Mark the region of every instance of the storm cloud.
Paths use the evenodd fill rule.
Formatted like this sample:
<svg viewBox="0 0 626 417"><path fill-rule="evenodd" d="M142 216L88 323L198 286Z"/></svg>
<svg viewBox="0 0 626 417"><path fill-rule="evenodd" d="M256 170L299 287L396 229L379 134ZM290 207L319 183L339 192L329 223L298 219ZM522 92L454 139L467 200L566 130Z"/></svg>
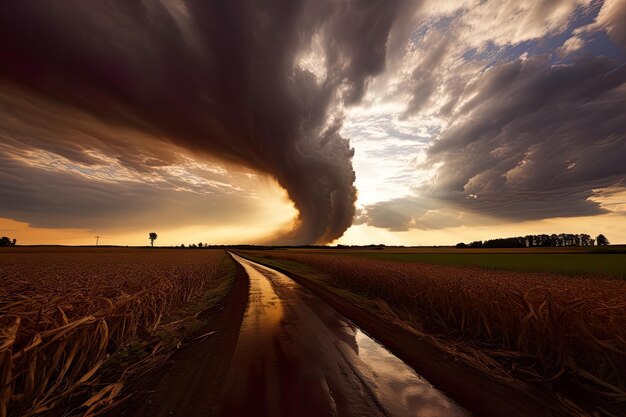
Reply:
<svg viewBox="0 0 626 417"><path fill-rule="evenodd" d="M350 142L340 135L342 105L359 102L371 78L385 69L386 47L396 18L407 4L402 1L335 2L331 1L171 1L96 1L87 3L79 1L8 2L0 16L0 74L8 81L84 111L105 122L141 131L195 152L208 154L273 176L286 190L300 212L299 225L281 241L293 243L328 242L342 235L352 222L356 197ZM317 46L320 50L315 57L324 63L322 76L299 63L298 57ZM136 157L141 151L125 145L125 163L146 166L145 159ZM81 138L77 136L71 149L80 149ZM79 152L71 157L90 159Z"/></svg>
<svg viewBox="0 0 626 417"><path fill-rule="evenodd" d="M601 57L581 59L567 64L553 65L547 55L518 60L489 68L467 90L452 118L452 123L428 149L428 164L441 163L435 179L426 189L435 197L487 215L518 220L591 215L604 212L598 203L591 201L593 190L616 185L626 177L626 82L626 66L619 60Z"/></svg>
<svg viewBox="0 0 626 417"><path fill-rule="evenodd" d="M366 224L370 226L387 229L396 232L407 231L411 229L434 230L462 225L465 220L461 211L452 209L448 207L442 207L441 202L422 197L408 196L367 205L358 211L354 224Z"/></svg>
<svg viewBox="0 0 626 417"><path fill-rule="evenodd" d="M377 91L392 91L385 98L385 107L372 102L360 118L364 123L375 115L380 122L369 123L360 132L385 131L392 137L380 142L376 152L379 159L388 159L395 167L388 179L388 187L398 178L404 178L409 189L406 196L391 195L386 199L362 205L357 222L394 231L452 227L460 225L476 226L485 221L504 223L554 218L598 215L608 213L609 209L601 203L601 190L625 188L626 181L626 52L622 29L626 20L626 7L622 1L591 2L582 0L518 2L513 1L459 2L439 6L430 4L423 10L425 16L414 32L407 55L395 64L396 78L391 82L381 79L371 87ZM410 125L423 127L410 149L404 150L400 159L392 144L404 138L395 132L398 126ZM386 108L403 109L387 117ZM425 144L419 139L419 135L430 136ZM356 158L357 168L362 162Z"/></svg>
<svg viewBox="0 0 626 417"><path fill-rule="evenodd" d="M84 186L86 178L118 204L121 214L143 209L162 198L198 222L203 199L212 197L231 212L253 210L240 197L260 198L234 186L249 170L272 177L284 188L300 213L294 228L275 241L282 243L327 243L341 236L351 224L365 224L394 231L420 230L615 213L622 205L604 204L609 189L618 197L626 186L626 73L625 6L622 0L455 1L417 0L333 1L329 0L255 1L148 0L140 1L8 2L0 20L0 173L34 181L14 181L29 192L30 198L13 186L3 189L5 201L0 215L51 227L89 227L89 217L55 215L62 193L48 194L40 169L58 173L53 182L61 187ZM84 213L97 202L98 191L84 203L72 203ZM123 202L126 195L140 195L135 206ZM214 218L218 206L210 204L205 216ZM39 205L41 210L26 210L25 201ZM188 200L188 206L175 201L177 196Z"/></svg>
<svg viewBox="0 0 626 417"><path fill-rule="evenodd" d="M3 168L0 172L0 181L3 185L0 191L0 200L4 202L0 212L4 217L20 219L34 226L55 229L67 224L75 228L91 230L97 227L101 230L133 227L141 229L162 225L172 228L193 225L218 225L222 222L232 221L229 214L235 210L245 216L255 216L255 207L251 204L243 205L244 200L231 193L215 193L208 199L206 194L177 188L164 180L155 183L124 180L117 180L115 184L99 181L68 171L51 172L46 168L32 167L26 169L14 160L0 157L0 162Z"/></svg>

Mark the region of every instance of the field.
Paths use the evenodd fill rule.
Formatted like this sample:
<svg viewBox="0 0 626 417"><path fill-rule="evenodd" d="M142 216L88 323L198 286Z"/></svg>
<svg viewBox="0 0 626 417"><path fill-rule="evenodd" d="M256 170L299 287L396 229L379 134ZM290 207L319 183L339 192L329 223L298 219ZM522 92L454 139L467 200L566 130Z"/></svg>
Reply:
<svg viewBox="0 0 626 417"><path fill-rule="evenodd" d="M626 248L622 247L598 248L543 248L521 249L462 249L458 250L453 248L391 248L381 250L327 250L322 253L401 262L424 263L452 266L475 266L483 268L520 271L552 272L550 273L576 276L596 276L606 278L626 278ZM314 253L319 253L319 250L291 250L291 252Z"/></svg>
<svg viewBox="0 0 626 417"><path fill-rule="evenodd" d="M223 251L93 248L11 248L0 252L0 416L30 416L40 414L55 407L71 405L77 409L67 410L64 415L92 415L108 404L119 394L128 375L142 370L162 351L179 343L185 335L184 327L194 323L188 306L202 302L205 308L221 298L231 284L234 265Z"/></svg>
<svg viewBox="0 0 626 417"><path fill-rule="evenodd" d="M457 359L504 383L525 389L547 391L575 416L585 411L599 416L626 415L626 278L624 252L598 253L578 249L480 250L386 248L382 250L325 250L305 249L241 251L244 256L288 271L327 288L385 320L424 339ZM128 395L122 387L157 365L184 340L197 340L188 336L202 325L197 318L221 301L234 282L234 263L224 251L204 249L65 248L14 248L0 250L0 417L54 414L96 416ZM216 348L223 348L217 336Z"/></svg>
<svg viewBox="0 0 626 417"><path fill-rule="evenodd" d="M626 411L626 285L622 279L603 279L595 272L592 277L560 276L543 272L524 272L440 265L414 262L430 254L389 254L360 251L343 255L343 251L287 250L245 252L254 259L295 273L334 288L345 296L398 324L432 338L459 358L504 380L543 385L553 391L574 414L579 406L603 415L610 410ZM524 259L530 255L508 254L505 259L517 256ZM396 257L403 258L404 262L395 261ZM525 261L515 260L520 266ZM600 255L577 255L593 257Z"/></svg>

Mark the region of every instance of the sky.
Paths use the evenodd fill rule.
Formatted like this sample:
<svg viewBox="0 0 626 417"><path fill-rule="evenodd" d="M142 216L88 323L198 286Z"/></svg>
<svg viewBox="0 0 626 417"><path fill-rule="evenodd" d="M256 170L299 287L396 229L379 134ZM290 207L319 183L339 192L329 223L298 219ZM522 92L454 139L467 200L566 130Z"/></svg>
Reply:
<svg viewBox="0 0 626 417"><path fill-rule="evenodd" d="M251 1L172 0L116 1L44 0L37 2L9 1L0 15L0 233L25 244L93 244L98 235L100 244L145 245L152 230L160 235L154 244L210 243L447 245L475 240L542 233L604 233L612 243L626 243L626 0L285 0Z"/></svg>

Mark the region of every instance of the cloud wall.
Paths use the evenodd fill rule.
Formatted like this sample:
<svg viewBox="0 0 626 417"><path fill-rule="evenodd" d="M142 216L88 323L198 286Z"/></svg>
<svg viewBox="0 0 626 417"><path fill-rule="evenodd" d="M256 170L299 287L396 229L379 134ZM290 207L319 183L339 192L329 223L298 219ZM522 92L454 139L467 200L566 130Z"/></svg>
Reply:
<svg viewBox="0 0 626 417"><path fill-rule="evenodd" d="M0 22L0 75L9 81L66 105L76 107L112 125L126 126L159 137L189 150L239 164L274 177L285 188L301 214L294 230L279 240L288 243L323 243L337 238L351 225L356 197L350 142L340 134L343 105L360 101L371 78L385 68L386 50L393 24L406 2L398 1L339 2L310 0L270 1L171 1L12 2L3 6ZM315 59L325 62L323 78L297 61L303 51L313 48L312 39L319 40ZM127 163L145 166L145 158L136 158L141 151L123 143ZM81 144L76 143L59 151L88 163L88 156L75 153Z"/></svg>

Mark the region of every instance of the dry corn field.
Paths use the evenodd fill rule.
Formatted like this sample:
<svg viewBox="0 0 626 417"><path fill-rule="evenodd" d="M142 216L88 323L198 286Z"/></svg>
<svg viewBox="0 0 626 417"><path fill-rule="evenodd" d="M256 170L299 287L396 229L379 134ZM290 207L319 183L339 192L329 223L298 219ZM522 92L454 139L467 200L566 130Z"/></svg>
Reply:
<svg viewBox="0 0 626 417"><path fill-rule="evenodd" d="M543 273L527 273L365 259L349 256L272 251L262 255L275 259L291 261L308 266L328 277L333 286L348 289L372 299L382 300L411 325L449 340L467 342L479 351L488 367L528 381L540 381L564 390L575 385L577 392L581 387L594 398L601 398L600 415L605 408L622 410L626 405L626 283L622 280L574 278Z"/></svg>
<svg viewBox="0 0 626 417"><path fill-rule="evenodd" d="M153 334L170 319L172 313L216 285L218 267L226 255L223 251L200 250L196 251L129 249L70 249L12 250L0 254L0 416L30 416L43 413L80 393L88 398L69 414L92 415L118 395L123 385L119 382L103 384L97 381L98 372L109 356L123 348L135 338Z"/></svg>

